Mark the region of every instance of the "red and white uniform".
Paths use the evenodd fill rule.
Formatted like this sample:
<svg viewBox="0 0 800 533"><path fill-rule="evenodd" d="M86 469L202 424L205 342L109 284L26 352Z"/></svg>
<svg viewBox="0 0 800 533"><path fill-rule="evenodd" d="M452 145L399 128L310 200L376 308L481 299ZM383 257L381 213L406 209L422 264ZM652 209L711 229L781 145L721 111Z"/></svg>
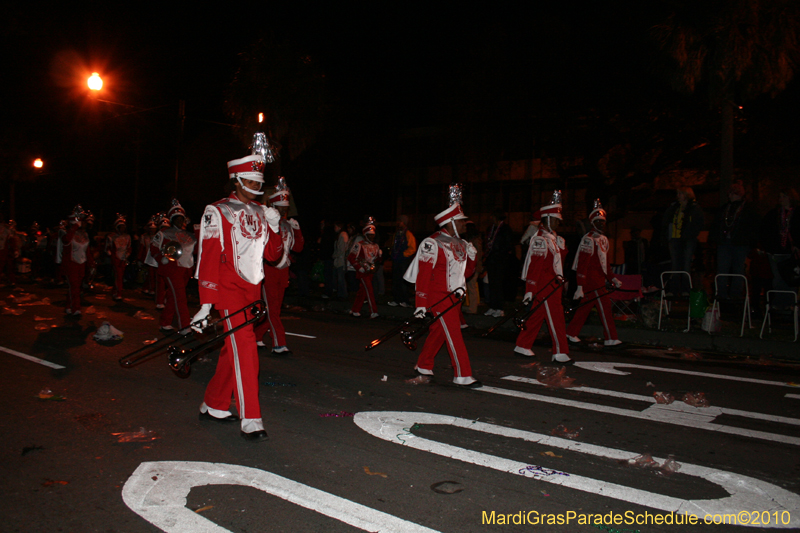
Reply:
<svg viewBox="0 0 800 533"><path fill-rule="evenodd" d="M526 292L532 292L535 298L538 291L544 288L543 292L539 297L544 297L549 291L546 286L558 276L563 276L563 264L567 251L564 239L541 226L530 240L522 272L522 278L526 283ZM563 288L559 287L530 317L516 339L516 347L530 350L544 321L546 321L553 344L553 354L569 354L569 349L566 337L564 313L561 301Z"/></svg>
<svg viewBox="0 0 800 533"><path fill-rule="evenodd" d="M606 236L594 230L585 235L582 239L572 267L577 273L577 285L583 288L585 299L595 298L601 291L605 292L606 283L613 283L614 277L608 263L609 242ZM611 298L607 293L590 304L584 305L577 309L566 333L574 337L578 336L592 308L596 306L604 328L606 340L618 340L617 333L613 318Z"/></svg>
<svg viewBox="0 0 800 533"><path fill-rule="evenodd" d="M283 243L278 234L269 227L265 214L266 208L255 202L243 203L232 193L228 198L206 207L201 224L196 278L199 282L199 295L202 304L213 304L221 315L228 315L260 299L260 284L264 277L263 258L273 262L283 256ZM232 393L237 398L239 414L242 419L261 419L258 397L258 376L259 362L255 336L252 325L239 330L225 339L225 344L221 351L215 374L207 386L204 401L208 407L222 411L229 410ZM245 313L240 313L224 322L226 331L240 325L246 320Z"/></svg>
<svg viewBox="0 0 800 533"><path fill-rule="evenodd" d="M374 270L368 271L364 266L365 263L375 264L382 254L379 245L363 237L355 242L354 242L347 257L347 261L351 268L355 270L359 286L351 311L353 313L359 313L366 299L370 309L370 313L377 313L377 303L374 296L372 280L374 274Z"/></svg>
<svg viewBox="0 0 800 533"><path fill-rule="evenodd" d="M404 276L407 281L416 284L415 302L417 308L428 308L434 315L438 315L456 301L454 296L446 297L458 287L465 289L467 279L475 270L475 253L473 249L468 252L468 243L462 239L454 237L440 230L421 242L416 254ZM470 384L472 372L468 355L461 331L459 306L455 306L431 325L430 330L417 362L417 370L424 374L432 375L435 357L445 343L450 356L456 384Z"/></svg>
<svg viewBox="0 0 800 533"><path fill-rule="evenodd" d="M68 285L68 295L66 307L67 312L75 313L81 310L80 294L81 290L81 284L87 268L93 266L93 258L89 252L90 239L86 231L75 224L70 224L66 232L61 238L62 247L61 258L61 268Z"/></svg>
<svg viewBox="0 0 800 533"><path fill-rule="evenodd" d="M124 274L128 259L132 250L132 243L130 234L114 232L106 237L105 251L111 258L112 269L114 274L114 286L112 296L116 298L121 298L123 288Z"/></svg>
<svg viewBox="0 0 800 533"><path fill-rule="evenodd" d="M159 324L161 328L171 326L176 313L179 330L188 327L192 318L189 314L186 296L186 285L191 277L194 264L194 249L196 242L194 237L191 233L172 226L156 233L150 244L150 254L159 266L157 273L163 280L166 290L166 297L165 306L161 314ZM171 241L175 241L181 244L182 254L176 261L171 261L161 253L162 246Z"/></svg>
<svg viewBox="0 0 800 533"><path fill-rule="evenodd" d="M262 340L267 332L271 333L273 347L279 347L286 346L285 331L280 318L280 313L285 291L289 284L289 267L291 263L290 252L300 253L304 246L304 239L299 227L295 221L288 221L282 218L279 225L283 248L283 253L278 261L264 263L265 274L261 289L262 296L267 303L267 313L265 319L254 327L256 340Z"/></svg>

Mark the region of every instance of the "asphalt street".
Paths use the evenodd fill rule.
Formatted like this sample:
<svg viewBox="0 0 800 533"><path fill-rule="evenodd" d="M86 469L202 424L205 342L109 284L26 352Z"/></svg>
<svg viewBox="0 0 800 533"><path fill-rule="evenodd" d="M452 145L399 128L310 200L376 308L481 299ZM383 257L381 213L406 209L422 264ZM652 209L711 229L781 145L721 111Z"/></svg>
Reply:
<svg viewBox="0 0 800 533"><path fill-rule="evenodd" d="M536 358L513 356L513 330L504 330L486 339L478 321L464 331L475 375L485 386L479 390L454 387L448 354L439 353L432 384L409 384L417 355L395 338L367 353L365 345L397 325L397 318L357 319L340 312L345 306L315 299L284 309L292 356L274 356L265 349L261 358L260 399L269 441L254 444L241 439L238 426L198 420L198 408L215 367L217 350L196 361L188 378L175 377L162 355L133 368L121 368L118 359L158 337L154 302L131 290L119 304L102 288L85 295L84 317L76 321L62 315L65 289L33 284L1 289L0 359L4 365L0 476L3 480L0 531L82 532L439 531L751 531L800 528L800 373L794 364L753 364L742 358L683 358L674 349L632 342L619 349L600 349L588 343L572 351L577 365L565 368L562 377L574 380L569 388L546 386L537 379L560 368L550 365L548 341L535 345ZM123 340L99 345L91 337L105 320L125 333ZM683 402L685 394L702 392L709 406L695 407ZM674 403L655 403L655 392L670 393ZM692 516L722 525L687 524ZM689 335L682 350L692 349Z"/></svg>

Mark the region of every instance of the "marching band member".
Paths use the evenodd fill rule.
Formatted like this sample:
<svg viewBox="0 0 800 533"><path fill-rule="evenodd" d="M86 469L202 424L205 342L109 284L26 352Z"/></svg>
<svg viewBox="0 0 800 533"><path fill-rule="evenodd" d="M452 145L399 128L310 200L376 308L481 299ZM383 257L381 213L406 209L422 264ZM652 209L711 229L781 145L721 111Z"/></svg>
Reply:
<svg viewBox="0 0 800 533"><path fill-rule="evenodd" d="M537 291L543 291L542 297L546 296L548 284L559 283L558 287L528 319L523 330L518 335L514 352L524 356L535 356L531 348L543 323L546 319L553 345L552 361L564 364L575 363L568 355L569 349L565 335L565 323L563 307L561 302L562 290L558 278L563 276L563 262L567 252L564 239L557 235L556 231L562 218L561 191L555 191L550 205L542 207L534 216L534 220L541 220L537 231L530 240L522 272L522 278L526 283L526 293L523 299L523 303L531 303Z"/></svg>
<svg viewBox="0 0 800 533"><path fill-rule="evenodd" d="M164 276L158 276L158 269L159 263L150 255L150 251L148 249L148 256L150 259L149 265L155 267L154 276L156 281L155 292L156 309L162 310L165 308L167 292ZM159 231L168 229L171 225L166 213L162 213L156 214Z"/></svg>
<svg viewBox="0 0 800 533"><path fill-rule="evenodd" d="M150 246L153 238L157 232L158 215L154 215L149 220L145 228L145 232L139 237L139 245L137 253L137 260L147 268L147 277L143 287L142 292L147 295L155 295L157 271L157 266L151 266L155 262L150 254Z"/></svg>
<svg viewBox="0 0 800 533"><path fill-rule="evenodd" d="M618 288L622 286L621 280L614 277L608 263L609 242L604 233L606 221L606 212L603 208L598 198L594 204L594 208L588 217L593 229L584 235L582 239L572 267L577 273L577 288L573 297L577 300L594 298L593 305L583 305L577 308L567 330L567 339L573 343L580 343L579 334L590 312L592 307L596 307L604 329L605 337L604 346L615 346L622 343L618 338L612 312L612 306L610 295L604 292L603 296L598 297L608 282Z"/></svg>
<svg viewBox="0 0 800 533"><path fill-rule="evenodd" d="M304 245L304 239L299 224L295 219L287 220L287 215L290 203L289 199L290 191L286 185L285 180L282 176L276 186L276 192L268 198L271 206L277 209L281 216L280 225L280 233L283 244L283 254L279 260L265 262L265 271L261 289L263 298L267 303L267 310L265 319L256 325L254 329L258 347L264 347L263 337L269 331L272 337L272 353L279 354L292 354L286 344L285 331L280 316L285 291L289 284L289 267L292 262L290 252L300 253Z"/></svg>
<svg viewBox="0 0 800 533"><path fill-rule="evenodd" d="M126 220L124 216L118 213L114 225L115 232L107 235L105 247L106 254L110 256L112 266L114 281L114 286L112 296L113 301L118 301L122 300L122 295L124 276L125 271L132 248L132 244L130 235L126 233Z"/></svg>
<svg viewBox="0 0 800 533"><path fill-rule="evenodd" d="M193 235L185 230L186 216L184 209L177 200L173 198L172 205L167 214L171 226L161 230L153 237L150 247L150 254L159 266L157 272L159 277L163 278L163 282L166 288L166 297L165 306L162 312L159 325L162 332L170 332L175 329L171 326L176 312L179 329L185 328L190 325L190 320L186 295L186 286L191 276L191 270L194 265L194 249L196 241Z"/></svg>
<svg viewBox="0 0 800 533"><path fill-rule="evenodd" d="M280 236L280 214L276 209L263 206L255 201L262 194L264 159L257 154L228 162L229 184L234 190L229 197L206 207L201 223L198 260L196 274L202 308L193 318L193 322L206 322L213 305L224 317L260 299L260 284L264 276L263 260L276 261L283 257L283 242ZM262 441L268 438L263 423L258 397L258 377L259 361L254 331L252 324L227 337L221 351L215 374L208 385L200 409L200 418L220 422L227 422L239 420L229 411L232 393L236 396L241 423L241 436L250 441ZM226 331L246 322L245 313L239 313L224 321Z"/></svg>
<svg viewBox="0 0 800 533"><path fill-rule="evenodd" d="M13 286L15 283L16 258L20 255L14 220L10 220L7 224L4 222L0 222L0 277L6 272L9 284Z"/></svg>
<svg viewBox="0 0 800 533"><path fill-rule="evenodd" d="M466 278L472 275L475 268L476 249L458 236L465 230L467 218L461 207L461 185L451 185L450 190L450 206L433 218L441 229L422 241L404 277L408 281L415 284L415 317L422 318L429 312L437 316L458 301L453 292L457 289L465 290ZM415 367L416 372L422 376L433 376L434 359L445 342L455 374L453 381L456 385L469 388L478 388L483 385L473 377L469 358L460 328L460 305L456 305L444 314L430 326L430 330Z"/></svg>
<svg viewBox="0 0 800 533"><path fill-rule="evenodd" d="M362 230L363 239L356 240L352 246L347 257L348 262L355 271L359 285L350 314L355 317L360 317L360 311L366 300L369 306L371 319L378 318L377 303L375 299L372 281L376 262L382 253L379 245L374 242L376 233L375 223L373 217L368 217L367 223Z"/></svg>
<svg viewBox="0 0 800 533"><path fill-rule="evenodd" d="M61 236L62 250L61 256L62 272L67 281L68 287L68 295L65 313L76 317L81 317L81 303L80 298L82 281L86 273L86 268L93 266L93 259L89 251L89 235L83 225L86 214L80 205L77 205L69 217L69 222L66 232Z"/></svg>

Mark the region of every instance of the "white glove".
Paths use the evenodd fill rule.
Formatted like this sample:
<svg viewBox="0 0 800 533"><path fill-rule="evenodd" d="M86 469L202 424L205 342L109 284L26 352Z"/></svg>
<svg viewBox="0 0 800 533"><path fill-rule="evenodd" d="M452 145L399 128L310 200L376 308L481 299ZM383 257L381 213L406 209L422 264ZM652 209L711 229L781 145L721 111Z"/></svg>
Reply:
<svg viewBox="0 0 800 533"><path fill-rule="evenodd" d="M475 260L477 253L477 251L475 247L472 243L467 243L467 254L469 259L471 260Z"/></svg>
<svg viewBox="0 0 800 533"><path fill-rule="evenodd" d="M612 282L617 289L621 288L622 287L622 283L618 278L614 278L613 277Z"/></svg>
<svg viewBox="0 0 800 533"><path fill-rule="evenodd" d="M208 326L208 319L210 312L212 308L212 304L203 304L197 314L193 317L192 321L192 329L200 334L204 328ZM194 324L200 322L199 326Z"/></svg>
<svg viewBox="0 0 800 533"><path fill-rule="evenodd" d="M414 313L414 317L416 318L420 318L420 319L425 317L427 310L425 307L417 307Z"/></svg>
<svg viewBox="0 0 800 533"><path fill-rule="evenodd" d="M166 257L162 257L161 262L164 266L165 265L169 263L169 259Z"/></svg>
<svg viewBox="0 0 800 533"><path fill-rule="evenodd" d="M279 232L279 224L281 216L277 209L268 206L265 210L265 214L269 227L275 232Z"/></svg>
<svg viewBox="0 0 800 533"><path fill-rule="evenodd" d="M300 226L296 219L291 219L289 220L288 221L289 225L295 230L300 230Z"/></svg>
<svg viewBox="0 0 800 533"><path fill-rule="evenodd" d="M533 296L532 292L526 292L523 299L522 303L526 305L528 304L532 301L533 297Z"/></svg>
<svg viewBox="0 0 800 533"><path fill-rule="evenodd" d="M579 299L583 298L584 294L584 292L582 286L578 286L574 294L573 299Z"/></svg>

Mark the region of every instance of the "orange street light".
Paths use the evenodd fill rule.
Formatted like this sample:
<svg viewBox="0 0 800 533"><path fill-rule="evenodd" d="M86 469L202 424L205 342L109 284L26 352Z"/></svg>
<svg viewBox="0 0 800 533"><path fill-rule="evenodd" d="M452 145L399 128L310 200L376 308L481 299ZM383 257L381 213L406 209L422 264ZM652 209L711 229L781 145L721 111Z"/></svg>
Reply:
<svg viewBox="0 0 800 533"><path fill-rule="evenodd" d="M89 89L94 91L98 91L102 89L103 83L102 79L97 72L93 72L91 76L87 79Z"/></svg>
<svg viewBox="0 0 800 533"><path fill-rule="evenodd" d="M37 168L35 169L39 169L43 168L43 162L41 158L38 158L33 161L33 167Z"/></svg>
<svg viewBox="0 0 800 533"><path fill-rule="evenodd" d="M261 123L262 123L264 118L264 114L263 113L259 113L258 116L258 122Z"/></svg>

